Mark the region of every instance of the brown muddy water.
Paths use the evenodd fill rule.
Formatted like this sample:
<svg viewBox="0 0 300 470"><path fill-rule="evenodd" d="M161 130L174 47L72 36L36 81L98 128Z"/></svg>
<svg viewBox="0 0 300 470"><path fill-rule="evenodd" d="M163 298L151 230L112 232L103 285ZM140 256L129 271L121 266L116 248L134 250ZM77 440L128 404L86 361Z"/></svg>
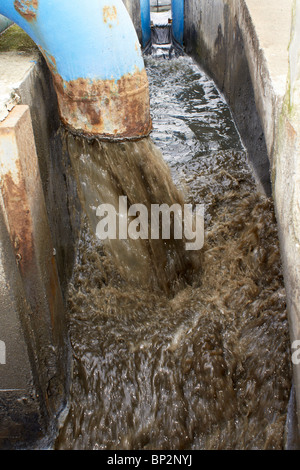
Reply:
<svg viewBox="0 0 300 470"><path fill-rule="evenodd" d="M227 106L214 85L187 56L169 60L146 58L151 94L151 105L154 129L150 140L113 144L86 141L70 136L65 137L82 189L81 195L87 214L83 222L76 263L68 294L68 320L73 353L73 380L69 405L55 444L55 449L148 449L153 450L194 449L283 449L285 444L286 420L291 383L290 350L285 297L273 202L258 192L242 146ZM176 190L186 202L205 205L205 246L193 254L193 264L186 260L177 246L160 244L157 252L144 247L115 248L120 257L93 236L95 206L107 198L111 201L125 191L135 200L154 202L152 197L177 199ZM165 164L169 167L176 189L171 185ZM156 269L150 272L148 261L154 258ZM138 193L129 185L130 175L132 183L138 181ZM165 163L159 163L161 156L152 157L161 149ZM131 279L123 265L137 275ZM139 265L139 252L146 256ZM130 262L131 248L135 261ZM148 286L145 281L149 276L152 280ZM136 163L140 154L142 165Z"/></svg>

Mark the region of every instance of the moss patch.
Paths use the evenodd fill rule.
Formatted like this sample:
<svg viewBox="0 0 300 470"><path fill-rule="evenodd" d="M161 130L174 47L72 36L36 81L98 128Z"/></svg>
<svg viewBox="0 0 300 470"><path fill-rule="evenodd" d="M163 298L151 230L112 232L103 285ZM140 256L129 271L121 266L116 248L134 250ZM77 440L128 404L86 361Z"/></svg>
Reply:
<svg viewBox="0 0 300 470"><path fill-rule="evenodd" d="M30 52L38 50L37 46L33 41L18 25L13 25L7 29L4 33L0 35L0 52L15 51Z"/></svg>

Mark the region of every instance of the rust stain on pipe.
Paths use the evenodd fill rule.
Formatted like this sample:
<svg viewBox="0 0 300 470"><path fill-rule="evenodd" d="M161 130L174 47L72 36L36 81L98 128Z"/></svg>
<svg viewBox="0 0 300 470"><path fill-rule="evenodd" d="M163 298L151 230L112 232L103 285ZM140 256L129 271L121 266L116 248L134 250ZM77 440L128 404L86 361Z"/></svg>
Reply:
<svg viewBox="0 0 300 470"><path fill-rule="evenodd" d="M138 139L149 135L152 129L148 80L136 34L129 15L125 16L124 7L121 0L117 0L111 4L97 0L91 0L91 5L95 4L99 10L100 24L90 29L91 34L83 34L80 40L82 47L77 43L76 50L72 55L72 34L76 34L81 17L76 9L79 5L73 7L63 2L62 9L58 9L63 18L56 18L55 10L51 2L35 0L12 0L11 8L16 19L24 26L24 21L20 21L20 16L32 24L26 27L32 34L45 58L53 77L57 96L61 120L71 131L93 137L115 140ZM66 47L58 40L52 27L56 22L67 26L64 30L65 37L70 37ZM123 49L118 47L116 40L120 40L128 38L128 53L123 63ZM116 60L110 61L109 56L106 52L106 42L116 49L116 56L120 62L120 66ZM95 51L95 60L90 58L87 48ZM42 25L41 18L47 18Z"/></svg>
<svg viewBox="0 0 300 470"><path fill-rule="evenodd" d="M55 72L54 67L50 67L53 74L55 87L57 94L61 120L71 131L101 138L122 139L133 139L148 136L152 129L150 114L150 106L148 80L145 69L141 71L137 70L132 74L127 74L118 80L95 80L80 78L68 82L63 80L59 74Z"/></svg>
<svg viewBox="0 0 300 470"><path fill-rule="evenodd" d="M46 60L48 66L53 75L57 74L57 68L56 61L55 57L39 45L38 46L38 47Z"/></svg>
<svg viewBox="0 0 300 470"><path fill-rule="evenodd" d="M113 22L118 22L117 11L117 10L115 6L104 6L103 9L103 19L104 23ZM109 24L110 27L113 25Z"/></svg>
<svg viewBox="0 0 300 470"><path fill-rule="evenodd" d="M14 2L14 6L16 10L23 18L30 22L36 19L36 18L38 7L39 0L15 0Z"/></svg>

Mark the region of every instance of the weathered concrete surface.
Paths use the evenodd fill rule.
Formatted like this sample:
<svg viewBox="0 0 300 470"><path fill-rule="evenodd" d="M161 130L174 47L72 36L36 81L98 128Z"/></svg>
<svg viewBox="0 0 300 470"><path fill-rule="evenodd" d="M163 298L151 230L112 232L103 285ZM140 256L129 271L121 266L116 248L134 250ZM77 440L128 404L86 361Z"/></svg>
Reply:
<svg viewBox="0 0 300 470"><path fill-rule="evenodd" d="M27 61L28 67L33 66L24 77L19 85L15 86L15 92L20 98L19 104L25 104L29 106L31 115L41 177L45 198L50 228L54 247L56 251L56 259L61 287L64 293L71 275L75 252L75 247L79 229L81 208L77 193L77 187L69 157L62 145L60 131L61 123L59 117L56 95L49 70L42 56L38 55L33 61L28 56ZM19 62L19 54L14 54L9 58L16 67ZM1 58L7 54L0 54L0 68L1 66Z"/></svg>
<svg viewBox="0 0 300 470"><path fill-rule="evenodd" d="M65 324L63 295L74 263L74 253L80 218L80 209L75 182L67 153L62 148L56 98L49 71L40 54L24 54L8 52L0 54L0 109L2 134L0 139L3 153L10 139L11 147L9 156L0 157L3 222L1 217L0 282L0 341L4 341L6 348L7 364L0 364L0 447L11 448L15 446L30 447L37 445L35 441L51 434L56 418L66 404L70 375L69 345ZM3 176L13 168L13 155L15 155L15 170L20 186L10 186ZM33 235L31 242L34 248L29 258L22 236L16 236L17 232L27 231ZM19 109L25 114L13 124L12 118ZM34 133L33 137L29 110L17 104L29 104ZM23 137L13 138L16 128ZM18 218L12 215L19 211Z"/></svg>
<svg viewBox="0 0 300 470"><path fill-rule="evenodd" d="M249 157L262 188L273 195L277 217L288 304L292 342L300 337L300 173L299 145L300 133L300 60L299 56L300 46L300 6L298 0L190 0L185 3L185 40L186 48L213 78L229 102L242 138L247 148ZM297 401L298 414L300 418L300 365L294 365L295 394Z"/></svg>
<svg viewBox="0 0 300 470"><path fill-rule="evenodd" d="M142 34L141 19L140 0L122 0L125 5L130 15L138 36L141 45L142 43Z"/></svg>
<svg viewBox="0 0 300 470"><path fill-rule="evenodd" d="M288 49L289 55L289 71L285 96L279 117L276 123L272 170L273 176L273 191L276 207L285 273L285 281L288 298L288 305L290 320L291 342L298 341L300 337L300 3L295 1L293 5L293 18L290 45ZM300 428L300 364L294 364L295 390L297 405L299 430Z"/></svg>
<svg viewBox="0 0 300 470"><path fill-rule="evenodd" d="M6 350L5 361L0 364L0 424L0 448L10 447L14 440L20 440L28 429L28 442L35 441L41 434L45 427L44 412L40 406L39 395L40 391L38 385L34 387L30 355L24 335L24 323L31 313L26 301L26 297L21 278L16 263L15 256L3 217L2 209L0 209L0 324L0 339L4 342Z"/></svg>
<svg viewBox="0 0 300 470"><path fill-rule="evenodd" d="M2 366L1 388L5 392L22 390L25 394L24 401L30 401L31 392L30 388L39 389L35 396L40 398L39 408L35 414L45 417L44 428L47 423L47 418L58 414L67 395L66 366L70 363L63 299L60 287L41 181L34 141L29 107L17 105L9 114L5 120L0 123L0 179L1 207L19 275L15 272L9 283L1 283L1 291L5 293L5 288L13 292L17 283L21 279L26 301L26 308L20 308L18 300L21 294L11 295L10 311L14 305L11 318L7 319L7 310L2 310L1 315L2 319L1 330L6 338L5 343L7 347L7 363ZM23 331L18 331L24 351L22 355L17 352L20 347L13 348L15 337L11 328L9 335L4 323L9 323L10 327L18 330L19 321L23 326ZM21 416L14 419L15 407L12 402L6 409L12 421L25 419ZM24 428L21 434L15 430L10 438L23 440ZM7 260L4 253L1 259L4 273ZM9 430L1 429L5 434L9 434ZM15 316L15 325L11 322ZM30 423L34 428L37 423ZM2 439L2 446L6 441Z"/></svg>
<svg viewBox="0 0 300 470"><path fill-rule="evenodd" d="M16 53L11 52L1 53L0 81L1 85L0 92L0 121L4 120L6 116L8 116L9 112L20 100L16 90L24 83L33 72L35 68L35 63L39 58L37 54L25 55L21 55L16 59Z"/></svg>
<svg viewBox="0 0 300 470"><path fill-rule="evenodd" d="M80 222L80 205L77 195L77 189L68 155L63 149L59 132L61 123L58 116L57 101L50 73L40 53L34 53L26 54L14 52L5 52L0 54L0 122L7 116L9 111L17 104L25 104L29 106L30 110L39 164L52 238L57 255L57 262L60 281L64 292L71 272L74 255L74 247Z"/></svg>

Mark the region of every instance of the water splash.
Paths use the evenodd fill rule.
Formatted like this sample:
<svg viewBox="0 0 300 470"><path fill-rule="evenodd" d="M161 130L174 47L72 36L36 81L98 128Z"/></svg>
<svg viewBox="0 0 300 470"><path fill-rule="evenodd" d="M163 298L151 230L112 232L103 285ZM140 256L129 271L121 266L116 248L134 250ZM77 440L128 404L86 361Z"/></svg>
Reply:
<svg viewBox="0 0 300 470"><path fill-rule="evenodd" d="M120 196L126 196L129 205L142 204L147 208L150 217L152 204L166 204L171 207L174 203L183 206L184 202L181 192L177 189L172 180L169 168L164 161L160 151L150 138L145 138L135 142L114 143L110 142L101 142L97 139L89 140L84 137L75 136L66 131L64 141L67 148L78 183L80 200L89 221L92 233L96 234L96 228L99 221L97 214L97 207L101 204L110 204L118 210ZM166 293L170 291L174 282L183 279L188 280L200 266L197 255L186 252L184 240L175 240L172 226L170 240L154 240L150 237L146 240L141 239L133 240L129 237L115 240L107 239L104 244L106 249L114 259L121 275L127 280L149 288L162 290Z"/></svg>

